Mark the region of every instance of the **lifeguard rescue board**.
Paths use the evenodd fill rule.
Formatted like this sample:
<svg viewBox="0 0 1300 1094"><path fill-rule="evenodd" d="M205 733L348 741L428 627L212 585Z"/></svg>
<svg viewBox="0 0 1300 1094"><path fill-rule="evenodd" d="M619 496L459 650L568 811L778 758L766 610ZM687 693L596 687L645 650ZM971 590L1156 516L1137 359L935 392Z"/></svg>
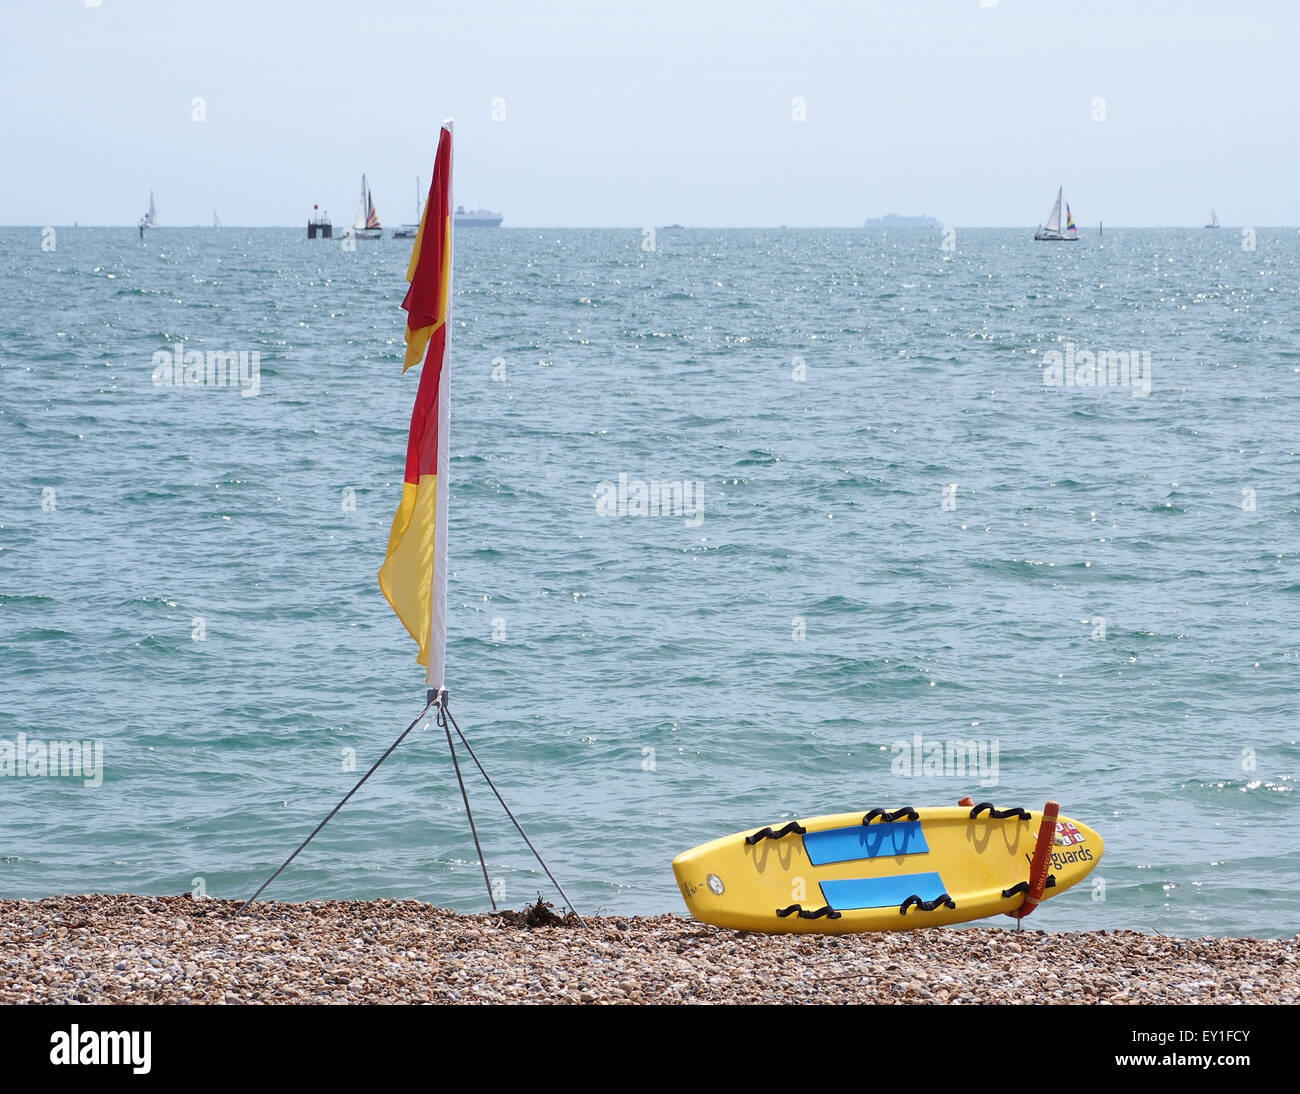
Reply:
<svg viewBox="0 0 1300 1094"><path fill-rule="evenodd" d="M996 809L988 802L973 806L885 809L822 816L749 830L708 842L678 856L672 863L677 884L693 917L723 927L771 933L805 932L834 933L912 929L965 922L1003 913L1017 917L1032 911L1031 874L1041 827L1044 835L1043 899L1050 899L1083 880L1102 858L1103 839L1085 824L1059 815L1051 828L1056 803L1049 803L1048 826L1043 826L1043 810Z"/></svg>

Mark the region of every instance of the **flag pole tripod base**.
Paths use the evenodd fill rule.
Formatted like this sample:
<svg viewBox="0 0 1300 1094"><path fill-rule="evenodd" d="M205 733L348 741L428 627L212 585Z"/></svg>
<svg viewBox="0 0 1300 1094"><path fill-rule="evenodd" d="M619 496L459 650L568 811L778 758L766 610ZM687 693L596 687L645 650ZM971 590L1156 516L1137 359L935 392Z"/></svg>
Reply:
<svg viewBox="0 0 1300 1094"><path fill-rule="evenodd" d="M265 890L308 845L425 717L431 708L436 708L438 725L444 730L466 811L492 909L497 910L495 900L468 800L468 796L451 733L453 729L500 804L556 889L583 926L588 925L556 879L502 796L450 712L446 688L427 689L425 707L371 767L303 841L238 910L235 915L243 915Z"/></svg>

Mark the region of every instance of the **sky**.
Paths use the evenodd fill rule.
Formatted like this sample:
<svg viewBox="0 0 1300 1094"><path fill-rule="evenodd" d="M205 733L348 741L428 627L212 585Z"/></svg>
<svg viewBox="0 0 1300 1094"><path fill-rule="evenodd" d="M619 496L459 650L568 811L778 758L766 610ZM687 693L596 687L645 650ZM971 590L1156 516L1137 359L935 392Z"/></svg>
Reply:
<svg viewBox="0 0 1300 1094"><path fill-rule="evenodd" d="M850 226L889 212L931 215L952 226L1033 226L1045 220L1060 185L1080 225L1200 226L1214 205L1224 226L1300 225L1300 60L1296 52L1300 6L1288 0L1056 3L1051 0L657 1L653 4L293 0L40 0L0 0L0 132L6 157L0 176L0 225L135 224L154 190L162 225L210 224L215 210L227 226L301 225L318 202L338 225L351 222L364 171L385 226L413 220L417 175L427 187L440 121L456 119L456 203L500 211L507 226Z"/></svg>

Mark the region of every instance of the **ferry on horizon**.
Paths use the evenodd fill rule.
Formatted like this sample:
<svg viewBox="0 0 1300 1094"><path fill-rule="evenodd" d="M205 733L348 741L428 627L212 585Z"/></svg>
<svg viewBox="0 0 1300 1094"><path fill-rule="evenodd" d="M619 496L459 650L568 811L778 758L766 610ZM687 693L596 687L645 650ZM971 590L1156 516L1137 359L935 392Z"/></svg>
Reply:
<svg viewBox="0 0 1300 1094"><path fill-rule="evenodd" d="M499 227L504 219L502 214L482 209L466 211L464 206L458 206L453 217L453 227Z"/></svg>

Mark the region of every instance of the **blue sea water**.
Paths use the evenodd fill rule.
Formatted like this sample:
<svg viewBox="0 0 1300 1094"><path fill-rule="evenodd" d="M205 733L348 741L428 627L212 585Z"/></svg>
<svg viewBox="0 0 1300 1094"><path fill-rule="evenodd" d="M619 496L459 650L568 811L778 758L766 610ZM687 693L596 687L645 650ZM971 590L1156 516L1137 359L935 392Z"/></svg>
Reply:
<svg viewBox="0 0 1300 1094"><path fill-rule="evenodd" d="M1134 928L1183 935L1293 935L1298 928L1297 696L1300 692L1300 235L1260 228L1251 251L1235 231L1121 230L1056 247L1017 230L916 230L658 230L566 230L500 229L457 234L454 294L448 684L459 723L581 911L685 912L669 868L674 854L717 836L802 815L974 799L1037 808L1050 797L1105 836L1107 853L1091 880L1043 906L1032 924L1043 929ZM0 228L0 740L101 740L102 784L66 777L0 777L0 896L113 891L247 897L423 707L422 669L375 582L400 488L416 371L401 375L405 241L361 242L354 252L286 230L59 228L48 251L38 228ZM416 731L266 894L275 899L402 897L480 911L488 902L444 740L436 727ZM489 872L508 907L550 893L545 878L475 775L469 785ZM155 354L176 349L258 352L259 389L156 386ZM1051 353L1150 353L1149 386L1051 386ZM597 504L619 479L702 484L698 514L600 515ZM970 741L984 749L985 773L906 773L914 749Z"/></svg>

